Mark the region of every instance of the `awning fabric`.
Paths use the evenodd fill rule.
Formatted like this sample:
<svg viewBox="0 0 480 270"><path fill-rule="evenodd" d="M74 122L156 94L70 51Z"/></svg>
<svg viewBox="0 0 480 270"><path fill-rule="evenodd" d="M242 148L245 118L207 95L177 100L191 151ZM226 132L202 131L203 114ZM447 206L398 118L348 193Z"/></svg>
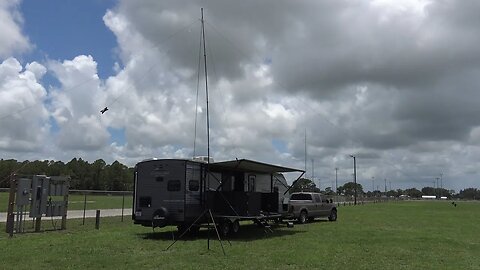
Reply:
<svg viewBox="0 0 480 270"><path fill-rule="evenodd" d="M244 159L235 160L219 162L211 163L210 162L209 167L210 171L219 171L217 172L226 171L242 171L249 172L266 173L270 174L274 173L297 172L304 172L303 170L274 165L251 160Z"/></svg>

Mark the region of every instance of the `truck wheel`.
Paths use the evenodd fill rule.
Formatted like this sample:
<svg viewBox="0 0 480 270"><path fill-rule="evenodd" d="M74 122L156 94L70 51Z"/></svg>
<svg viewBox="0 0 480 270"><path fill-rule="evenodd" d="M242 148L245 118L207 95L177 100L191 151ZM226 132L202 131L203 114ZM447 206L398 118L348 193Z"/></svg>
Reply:
<svg viewBox="0 0 480 270"><path fill-rule="evenodd" d="M304 210L303 209L300 213L300 217L299 215L298 220L300 224L305 224L307 222L308 216L306 211Z"/></svg>
<svg viewBox="0 0 480 270"><path fill-rule="evenodd" d="M240 225L238 220L235 220L231 225L231 229L232 233L238 233L239 229L240 229Z"/></svg>
<svg viewBox="0 0 480 270"><path fill-rule="evenodd" d="M328 218L330 222L331 221L336 221L337 219L337 211L336 209L332 209Z"/></svg>
<svg viewBox="0 0 480 270"><path fill-rule="evenodd" d="M219 232L222 236L226 237L230 232L230 225L228 221L224 221L219 224Z"/></svg>

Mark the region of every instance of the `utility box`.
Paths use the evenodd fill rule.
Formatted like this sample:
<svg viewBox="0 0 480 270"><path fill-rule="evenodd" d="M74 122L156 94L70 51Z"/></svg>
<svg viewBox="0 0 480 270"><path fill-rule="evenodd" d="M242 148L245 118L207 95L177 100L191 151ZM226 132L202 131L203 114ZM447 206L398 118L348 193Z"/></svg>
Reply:
<svg viewBox="0 0 480 270"><path fill-rule="evenodd" d="M37 218L42 217L43 213L46 213L46 209L47 205L49 184L50 178L46 176L42 175L33 176L32 183L32 192L30 212L29 216Z"/></svg>
<svg viewBox="0 0 480 270"><path fill-rule="evenodd" d="M49 196L45 213L47 217L56 216L61 216L66 215L67 201L64 197L68 195L69 183L69 177L65 177L57 176L59 177L51 176L49 182L49 187L48 196Z"/></svg>
<svg viewBox="0 0 480 270"><path fill-rule="evenodd" d="M22 178L18 180L17 184L16 197L16 201L15 203L17 207L23 207L29 205L30 203L31 188L32 180L27 178Z"/></svg>

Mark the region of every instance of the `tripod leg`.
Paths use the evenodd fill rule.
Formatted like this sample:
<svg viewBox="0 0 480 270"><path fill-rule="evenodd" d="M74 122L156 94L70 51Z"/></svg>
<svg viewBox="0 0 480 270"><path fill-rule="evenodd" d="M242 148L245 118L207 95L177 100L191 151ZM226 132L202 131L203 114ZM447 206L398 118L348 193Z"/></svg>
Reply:
<svg viewBox="0 0 480 270"><path fill-rule="evenodd" d="M181 238L188 232L193 225L197 223L200 218L201 218L206 214L207 210L205 210L201 215L197 217L197 218L178 238L174 240L174 242L169 245L165 250L166 251L172 246Z"/></svg>
<svg viewBox="0 0 480 270"><path fill-rule="evenodd" d="M218 239L221 245L222 250L224 255L226 255L223 245L222 241L221 239L216 225L212 214L209 208L208 211L212 220L213 225L215 229Z"/></svg>

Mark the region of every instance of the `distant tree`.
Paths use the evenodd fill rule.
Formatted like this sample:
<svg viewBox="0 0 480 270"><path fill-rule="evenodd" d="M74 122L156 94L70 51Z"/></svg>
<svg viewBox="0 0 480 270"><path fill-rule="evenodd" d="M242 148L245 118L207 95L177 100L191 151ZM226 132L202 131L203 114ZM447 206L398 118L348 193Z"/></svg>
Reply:
<svg viewBox="0 0 480 270"><path fill-rule="evenodd" d="M436 190L435 188L431 187L424 187L423 189L422 187L422 191L421 189L423 195L433 196L437 195Z"/></svg>
<svg viewBox="0 0 480 270"><path fill-rule="evenodd" d="M396 197L398 196L397 192L393 190L389 190L388 192L387 190L386 196L389 197Z"/></svg>
<svg viewBox="0 0 480 270"><path fill-rule="evenodd" d="M316 187L315 183L311 180L306 178L302 178L297 181L296 181L292 187L289 192L291 193L296 192L306 191L307 192L320 192L320 189Z"/></svg>
<svg viewBox="0 0 480 270"><path fill-rule="evenodd" d="M356 184L353 182L348 182L343 185L338 187L338 191L340 195L351 196L353 196L355 193L355 186L357 190L357 196L361 194L363 194L363 189L362 185L358 183Z"/></svg>
<svg viewBox="0 0 480 270"><path fill-rule="evenodd" d="M405 195L406 195L412 198L421 198L422 194L423 195L422 191L419 190L415 188L410 188L405 190Z"/></svg>
<svg viewBox="0 0 480 270"><path fill-rule="evenodd" d="M335 193L332 189L331 187L326 187L324 193L326 195L335 195Z"/></svg>
<svg viewBox="0 0 480 270"><path fill-rule="evenodd" d="M479 190L475 188L466 188L468 189L460 190L460 191L458 195L459 198L463 199L476 200L480 199L480 190Z"/></svg>

